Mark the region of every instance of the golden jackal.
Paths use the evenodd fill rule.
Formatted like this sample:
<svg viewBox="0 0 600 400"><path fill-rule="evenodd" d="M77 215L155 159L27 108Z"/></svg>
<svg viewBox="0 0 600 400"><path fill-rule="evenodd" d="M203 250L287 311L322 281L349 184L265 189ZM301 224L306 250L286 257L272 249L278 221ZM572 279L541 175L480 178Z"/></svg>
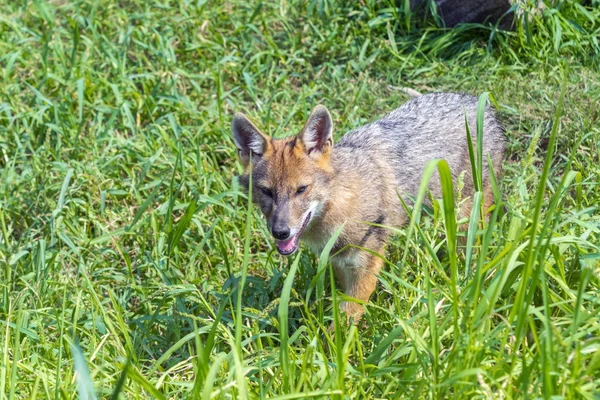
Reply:
<svg viewBox="0 0 600 400"><path fill-rule="evenodd" d="M381 258L358 248L366 248L381 255L390 233L385 229L363 222L400 227L409 220L397 194L407 201L416 196L424 167L432 159L446 159L455 179L466 170L463 195L473 195L473 187L465 127L465 114L470 127L476 126L477 97L462 94L438 93L417 97L379 120L347 133L334 147L332 132L332 120L327 108L319 105L313 111L301 132L296 135L281 139L272 139L264 134L242 114L235 114L232 123L232 133L239 157L247 170L240 180L247 189L250 172L253 184L253 199L262 211L281 255L291 255L298 249L300 238L319 254L333 234L342 224L346 224L331 253L346 249L331 259L338 281L346 294L366 302L375 288L382 263ZM490 155L495 167L500 167L504 149L504 133L491 108L486 106L484 122L483 149L484 160ZM348 302L342 304L342 309L357 322L364 311L360 304ZM492 198L487 164L483 170L485 209L491 205ZM439 180L431 179L430 188L434 196L441 196ZM463 208L461 214L466 215L471 211Z"/></svg>

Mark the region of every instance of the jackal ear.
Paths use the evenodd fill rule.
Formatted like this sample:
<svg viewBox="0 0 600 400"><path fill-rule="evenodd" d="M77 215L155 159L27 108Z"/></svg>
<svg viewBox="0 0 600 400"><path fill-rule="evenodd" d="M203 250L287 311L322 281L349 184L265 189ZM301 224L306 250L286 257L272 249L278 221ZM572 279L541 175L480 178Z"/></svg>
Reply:
<svg viewBox="0 0 600 400"><path fill-rule="evenodd" d="M240 113L236 113L233 118L232 123L232 137L237 148L239 157L244 166L248 165L252 156L253 165L262 157L268 146L268 137L252 124L246 116Z"/></svg>
<svg viewBox="0 0 600 400"><path fill-rule="evenodd" d="M312 112L299 136L300 139L303 143L307 153L310 155L316 154L317 155L323 154L329 151L333 146L332 126L333 126L331 117L326 107L321 105L317 105Z"/></svg>

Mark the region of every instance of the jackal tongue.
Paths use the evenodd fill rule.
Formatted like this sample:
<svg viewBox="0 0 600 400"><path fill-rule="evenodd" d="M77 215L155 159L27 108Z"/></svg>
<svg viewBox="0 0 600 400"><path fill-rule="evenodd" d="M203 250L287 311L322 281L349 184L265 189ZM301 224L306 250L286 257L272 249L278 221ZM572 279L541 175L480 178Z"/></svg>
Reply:
<svg viewBox="0 0 600 400"><path fill-rule="evenodd" d="M277 248L280 254L287 255L292 253L297 249L298 243L298 233L290 238L285 240L280 241L276 241Z"/></svg>

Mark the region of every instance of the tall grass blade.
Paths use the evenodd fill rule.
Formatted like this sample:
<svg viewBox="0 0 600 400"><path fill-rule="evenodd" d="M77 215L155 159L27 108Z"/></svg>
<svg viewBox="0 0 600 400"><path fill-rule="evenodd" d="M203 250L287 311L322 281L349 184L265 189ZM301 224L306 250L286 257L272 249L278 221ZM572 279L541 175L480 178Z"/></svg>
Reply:
<svg viewBox="0 0 600 400"><path fill-rule="evenodd" d="M170 236L168 248L168 254L171 255L174 249L179 242L185 231L189 226L196 210L197 204L197 200L195 199L190 202L184 214L177 223L173 231Z"/></svg>
<svg viewBox="0 0 600 400"><path fill-rule="evenodd" d="M159 192L162 188L163 181L161 184L157 185L148 197L137 210L131 223L126 227L125 232L127 232L131 230L133 226L137 223L148 207L153 203L154 199Z"/></svg>
<svg viewBox="0 0 600 400"><path fill-rule="evenodd" d="M91 378L84 355L78 343L75 342L71 344L71 352L73 356L74 364L74 368L77 375L77 385L79 398L83 400L93 400L97 399L92 379Z"/></svg>
<svg viewBox="0 0 600 400"><path fill-rule="evenodd" d="M115 387L112 392L110 399L113 400L117 400L119 399L119 395L122 391L124 387L125 383L127 379L127 372L131 365L131 357L128 357L125 365Z"/></svg>
<svg viewBox="0 0 600 400"><path fill-rule="evenodd" d="M281 367L284 372L283 375L283 388L288 393L292 391L292 386L291 379L296 375L294 364L290 364L289 359L288 336L289 322L288 324L289 312L289 306L290 294L293 283L300 259L300 253L295 258L289 271L284 283L281 295L280 302L278 309L280 347L279 351Z"/></svg>
<svg viewBox="0 0 600 400"><path fill-rule="evenodd" d="M316 287L315 300L318 304L318 319L320 323L323 323L323 299L325 287L324 288L325 275L331 252L338 238L342 232L345 226L345 223L339 227L329 239L320 255L316 275L312 278L309 286L306 292L305 303L308 304L312 293Z"/></svg>

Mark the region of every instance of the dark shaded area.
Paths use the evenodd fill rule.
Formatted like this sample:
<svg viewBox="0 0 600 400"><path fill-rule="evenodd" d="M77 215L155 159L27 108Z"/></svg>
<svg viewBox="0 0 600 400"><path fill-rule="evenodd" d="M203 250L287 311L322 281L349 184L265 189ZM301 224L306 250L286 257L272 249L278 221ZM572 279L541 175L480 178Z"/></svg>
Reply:
<svg viewBox="0 0 600 400"><path fill-rule="evenodd" d="M446 27L454 27L463 23L485 23L494 24L498 23L499 28L507 30L511 29L514 25L514 13L509 11L511 6L508 0L434 0L437 12ZM411 9L418 14L423 14L429 12L432 0L411 0Z"/></svg>
<svg viewBox="0 0 600 400"><path fill-rule="evenodd" d="M364 236L361 240L359 244L359 246L364 246L368 239L374 234L380 235L380 234L385 232L385 229L379 226L371 225ZM385 219L384 215L380 215L377 219L372 222L373 224L382 225Z"/></svg>

